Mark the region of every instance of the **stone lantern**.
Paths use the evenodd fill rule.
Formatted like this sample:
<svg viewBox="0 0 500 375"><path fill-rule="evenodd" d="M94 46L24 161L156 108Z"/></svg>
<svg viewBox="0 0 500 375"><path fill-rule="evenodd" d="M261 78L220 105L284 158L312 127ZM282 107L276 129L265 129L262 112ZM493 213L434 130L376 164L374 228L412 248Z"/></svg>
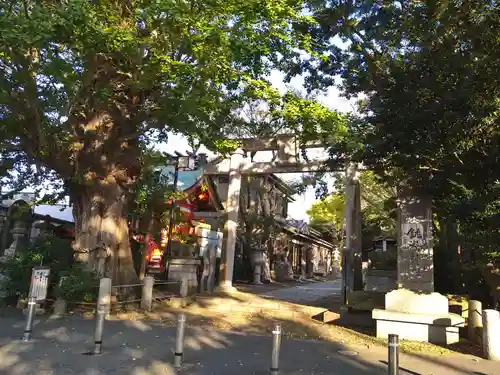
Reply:
<svg viewBox="0 0 500 375"><path fill-rule="evenodd" d="M261 280L262 268L266 261L265 254L267 250L264 248L252 248L250 255L250 261L253 268L253 283L258 285L262 284Z"/></svg>
<svg viewBox="0 0 500 375"><path fill-rule="evenodd" d="M26 227L26 222L23 220L18 220L14 222L14 226L11 232L13 237L13 241L9 248L4 251L4 257L9 258L14 257L17 251L21 250L25 243Z"/></svg>

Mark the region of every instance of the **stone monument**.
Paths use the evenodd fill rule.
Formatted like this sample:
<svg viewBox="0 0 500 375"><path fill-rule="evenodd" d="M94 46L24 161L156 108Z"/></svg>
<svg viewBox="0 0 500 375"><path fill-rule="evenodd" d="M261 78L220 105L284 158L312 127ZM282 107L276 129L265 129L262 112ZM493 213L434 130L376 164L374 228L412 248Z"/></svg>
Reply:
<svg viewBox="0 0 500 375"><path fill-rule="evenodd" d="M399 199L398 204L399 219L398 220L399 227L397 261L397 280L398 288L403 288L421 292L434 292L434 286L432 220L432 201L430 197L416 197L409 195L405 195Z"/></svg>
<svg viewBox="0 0 500 375"><path fill-rule="evenodd" d="M397 284L398 289L391 291L385 295L385 309L373 309L372 318L376 321L377 337L386 339L388 334L397 334L402 339L418 341L426 341L438 344L451 344L459 341L459 327L464 327L464 320L460 315L449 313L449 305L447 297L434 292L432 222L432 201L430 197L422 197L405 190L398 201L398 221Z"/></svg>

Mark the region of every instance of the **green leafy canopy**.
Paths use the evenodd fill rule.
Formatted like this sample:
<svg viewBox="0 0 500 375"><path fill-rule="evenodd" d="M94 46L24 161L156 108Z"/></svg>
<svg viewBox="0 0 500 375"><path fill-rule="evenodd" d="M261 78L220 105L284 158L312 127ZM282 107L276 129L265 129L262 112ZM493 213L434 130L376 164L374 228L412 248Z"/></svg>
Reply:
<svg viewBox="0 0 500 375"><path fill-rule="evenodd" d="M306 82L311 90L331 86L337 76L342 76L342 92L347 96L362 94L366 97L360 108L362 116L349 130L358 138L352 144L339 144L331 148L332 161L349 159L361 162L390 181L425 190L433 196L434 211L439 222L447 224L439 226L440 245L446 246L450 257L456 257L458 244L463 251L463 259L480 260L480 255L498 256L499 231L500 131L500 40L497 35L500 24L500 4L496 1L471 0L421 1L337 1L311 0L308 7L316 22L297 25L297 29L310 37L312 49L311 59L287 59L289 77L306 70L311 72ZM339 48L339 39L346 48ZM445 255L443 263L449 262Z"/></svg>
<svg viewBox="0 0 500 375"><path fill-rule="evenodd" d="M312 21L301 13L303 3L299 0L207 1L97 1L77 0L57 1L0 1L0 142L4 160L13 160L20 155L27 155L20 162L36 162L79 184L86 178L105 175L116 172L110 165L124 165L128 175L136 175L140 167L139 143L144 142L147 131L152 128L189 134L211 148L224 147L222 130L232 119L232 114L252 93L247 87L269 87L264 78L279 61L297 53L294 48L303 43L302 38L294 36L291 24Z"/></svg>

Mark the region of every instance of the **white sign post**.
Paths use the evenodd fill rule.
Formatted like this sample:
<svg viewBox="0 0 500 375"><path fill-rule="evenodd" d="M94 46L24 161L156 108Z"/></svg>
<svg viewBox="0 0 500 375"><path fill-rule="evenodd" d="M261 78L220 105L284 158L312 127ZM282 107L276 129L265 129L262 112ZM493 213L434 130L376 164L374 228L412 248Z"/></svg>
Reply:
<svg viewBox="0 0 500 375"><path fill-rule="evenodd" d="M45 301L47 297L48 286L48 282L50 274L50 267L38 266L33 268L29 296L34 297L37 303Z"/></svg>

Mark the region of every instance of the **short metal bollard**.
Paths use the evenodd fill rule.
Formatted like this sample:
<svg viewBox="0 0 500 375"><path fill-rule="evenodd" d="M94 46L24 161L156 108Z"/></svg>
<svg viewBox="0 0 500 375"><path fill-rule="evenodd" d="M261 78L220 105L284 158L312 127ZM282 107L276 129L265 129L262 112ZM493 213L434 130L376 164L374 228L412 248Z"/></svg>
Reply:
<svg viewBox="0 0 500 375"><path fill-rule="evenodd" d="M35 313L36 303L36 297L29 297L28 304L28 308L26 322L25 328L23 336L22 341L27 342L31 340L32 331L33 327L33 322Z"/></svg>
<svg viewBox="0 0 500 375"><path fill-rule="evenodd" d="M282 332L280 323L276 323L272 332L273 336L271 361L270 372L271 375L278 375L279 373L279 357L281 341L281 334Z"/></svg>
<svg viewBox="0 0 500 375"><path fill-rule="evenodd" d="M182 367L183 357L183 350L185 330L186 317L184 313L180 313L178 319L177 329L176 342L174 356L174 368L178 368Z"/></svg>
<svg viewBox="0 0 500 375"><path fill-rule="evenodd" d="M106 310L102 307L104 306L99 306L97 311L96 318L96 323L94 339L94 350L92 354L97 355L102 354L103 333L104 323L106 312Z"/></svg>
<svg viewBox="0 0 500 375"><path fill-rule="evenodd" d="M389 334L388 339L388 375L399 375L399 336L395 334Z"/></svg>

